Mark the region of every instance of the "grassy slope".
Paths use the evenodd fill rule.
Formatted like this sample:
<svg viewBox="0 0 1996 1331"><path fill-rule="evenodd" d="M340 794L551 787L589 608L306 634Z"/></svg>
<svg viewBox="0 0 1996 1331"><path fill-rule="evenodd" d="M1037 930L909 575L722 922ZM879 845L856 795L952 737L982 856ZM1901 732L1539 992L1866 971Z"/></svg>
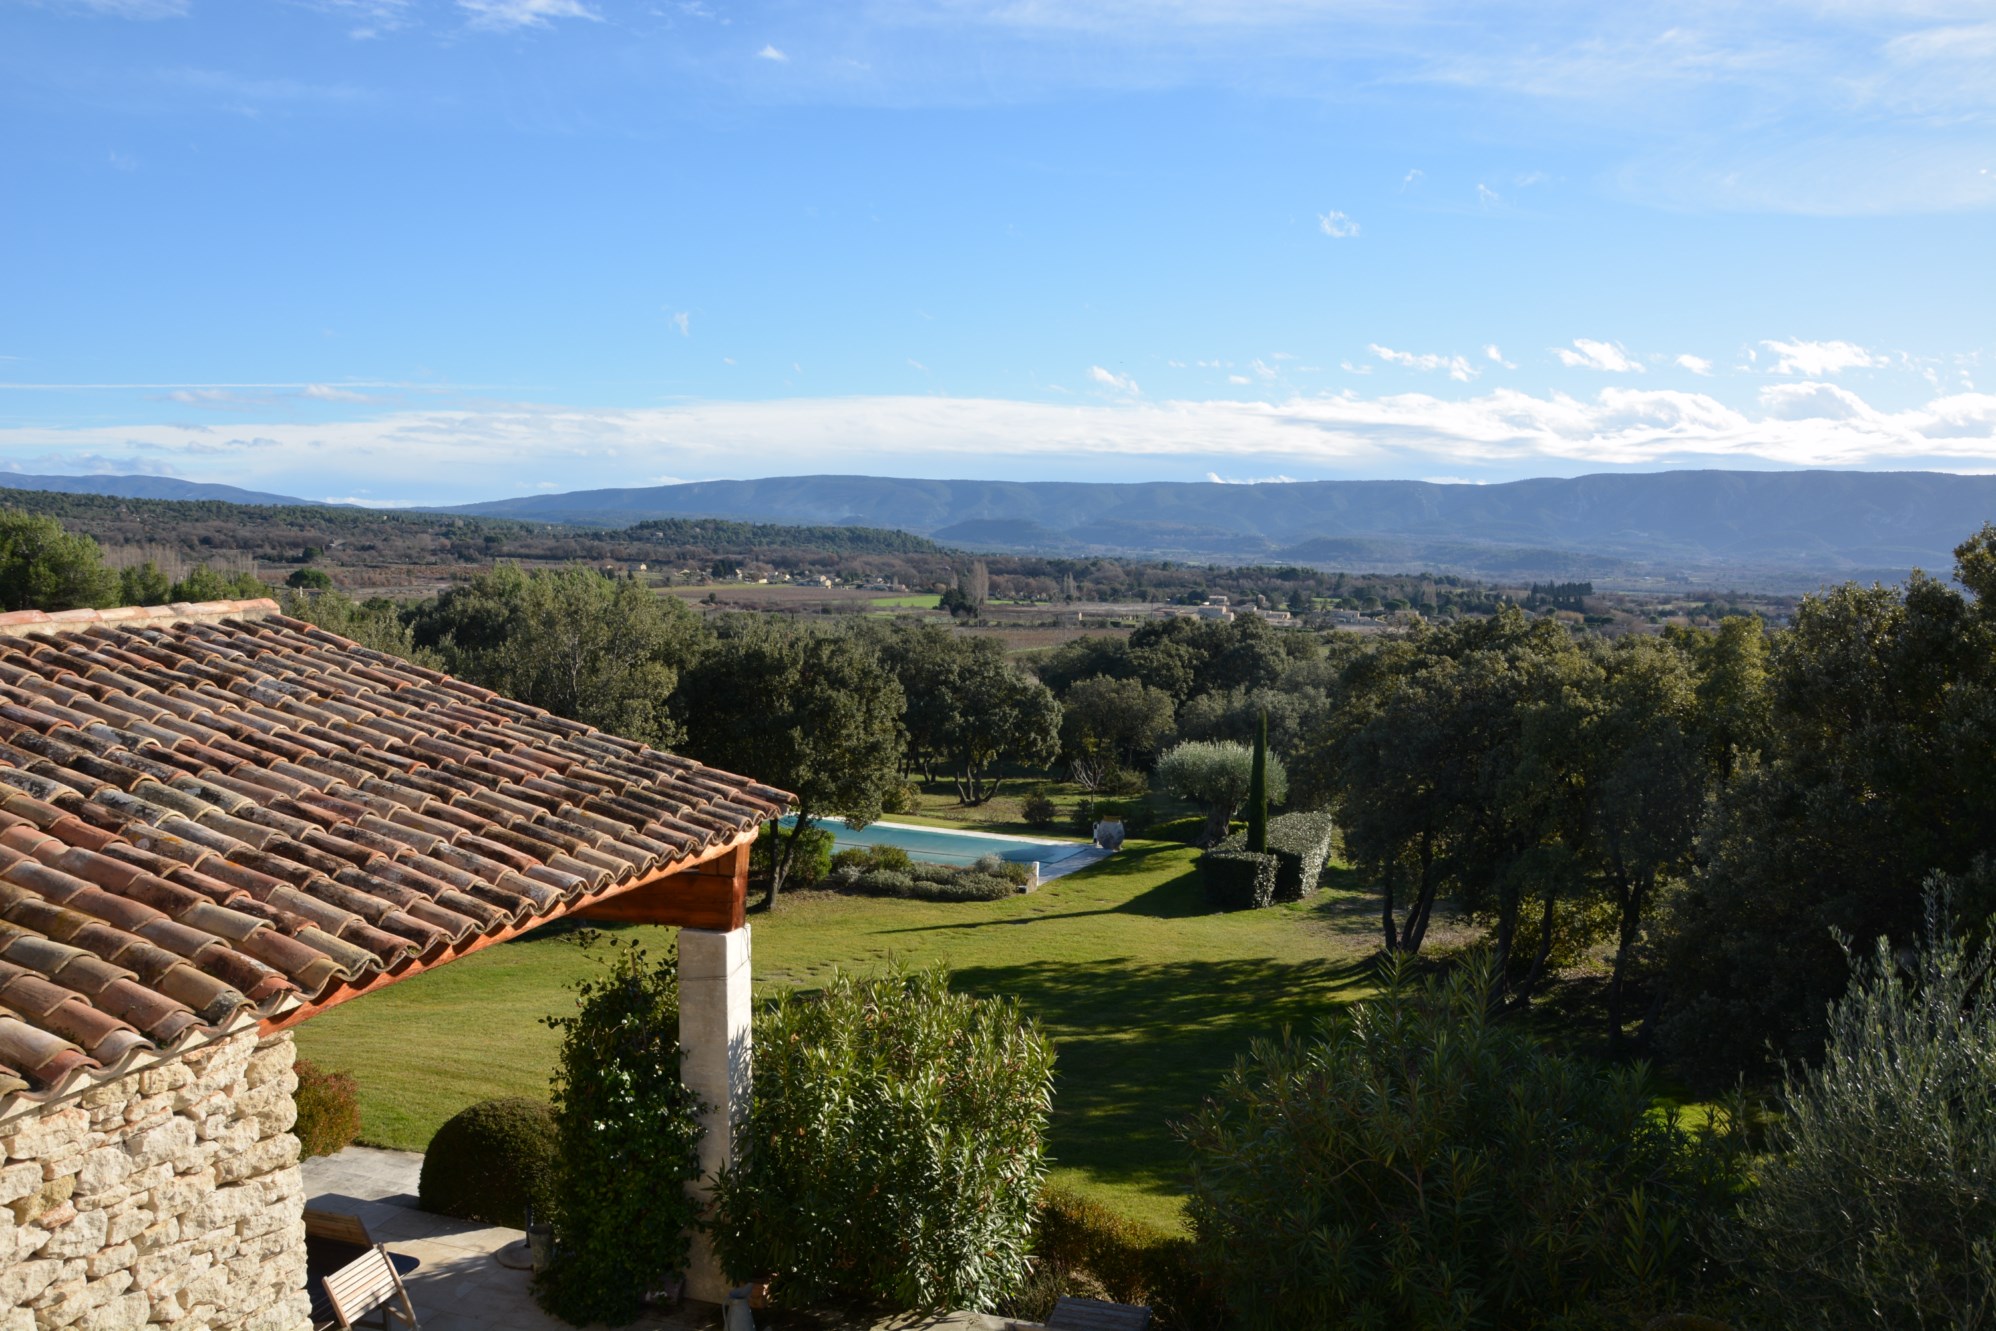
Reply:
<svg viewBox="0 0 1996 1331"><path fill-rule="evenodd" d="M1326 1004L1362 993L1362 960L1374 945L1368 909L1356 895L1327 892L1306 903L1235 915L1206 914L1185 847L1133 841L1124 854L1026 896L995 903L943 904L800 895L752 922L757 985L815 985L834 965L865 970L893 958L915 963L945 958L966 990L1016 995L1058 1040L1061 1059L1051 1146L1057 1177L1128 1213L1162 1224L1176 1224L1183 1157L1167 1125L1192 1109L1253 1037L1304 1024ZM572 1002L566 988L599 964L572 936L540 936L500 946L315 1018L297 1033L301 1055L357 1073L367 1141L419 1150L442 1120L473 1100L500 1094L544 1095L556 1040L540 1019ZM633 927L619 933L663 943L667 930Z"/></svg>

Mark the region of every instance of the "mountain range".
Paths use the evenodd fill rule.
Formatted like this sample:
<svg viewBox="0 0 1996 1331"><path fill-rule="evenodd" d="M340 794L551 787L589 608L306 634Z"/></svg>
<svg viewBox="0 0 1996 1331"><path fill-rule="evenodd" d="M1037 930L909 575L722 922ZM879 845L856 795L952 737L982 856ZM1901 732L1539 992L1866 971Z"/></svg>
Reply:
<svg viewBox="0 0 1996 1331"><path fill-rule="evenodd" d="M0 471L0 487L23 490L102 495L124 498L175 500L205 500L264 505L293 506L314 504L318 502L270 493L247 490L223 484L192 482L169 477L142 475L38 475Z"/></svg>
<svg viewBox="0 0 1996 1331"><path fill-rule="evenodd" d="M1074 556L1101 554L1218 562L1294 562L1359 571L1427 569L1483 577L1593 578L1616 582L1713 582L1808 589L1826 579L1903 577L1912 567L1948 572L1954 546L1996 517L1996 477L1923 472L1737 471L1702 470L1537 479L1487 485L1412 481L1320 481L1253 484L1020 482L809 476L572 492L465 505L444 511L618 527L644 518L701 515L780 523L847 524L900 528L964 549Z"/></svg>
<svg viewBox="0 0 1996 1331"><path fill-rule="evenodd" d="M1358 572L1424 570L1493 579L1591 579L1611 584L1716 585L1804 591L1830 579L1899 579L1915 566L1945 574L1955 545L1996 517L1996 477L1926 472L1735 471L1699 470L1537 479L1487 485L1413 481L1316 481L1253 484L1035 482L810 476L581 491L436 508L428 511L618 529L647 519L701 517L781 524L866 526L904 530L962 550L1078 557L1098 555L1224 563L1298 563ZM230 487L149 476L37 476L3 473L0 485L118 496L289 505L308 501Z"/></svg>

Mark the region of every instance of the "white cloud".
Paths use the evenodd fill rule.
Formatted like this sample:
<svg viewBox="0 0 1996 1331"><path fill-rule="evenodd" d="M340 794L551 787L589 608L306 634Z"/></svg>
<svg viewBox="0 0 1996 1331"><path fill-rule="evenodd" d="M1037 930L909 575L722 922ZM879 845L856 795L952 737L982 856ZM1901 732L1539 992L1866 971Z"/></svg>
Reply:
<svg viewBox="0 0 1996 1331"><path fill-rule="evenodd" d="M1517 368L1515 364L1505 359L1499 347L1495 344L1489 344L1484 347L1484 353L1487 359L1507 369L1513 369Z"/></svg>
<svg viewBox="0 0 1996 1331"><path fill-rule="evenodd" d="M1476 195L1479 206L1487 208L1502 204L1502 196L1480 181L1476 186Z"/></svg>
<svg viewBox="0 0 1996 1331"><path fill-rule="evenodd" d="M468 14L471 26L490 30L505 31L533 27L548 27L555 19L581 19L600 22L602 17L577 0L457 0L459 7Z"/></svg>
<svg viewBox="0 0 1996 1331"><path fill-rule="evenodd" d="M1763 340L1760 344L1775 356L1774 373L1817 378L1855 368L1883 367L1889 363L1888 358L1871 352L1859 345L1845 341L1793 341Z"/></svg>
<svg viewBox="0 0 1996 1331"><path fill-rule="evenodd" d="M1210 483L1228 485L1250 485L1292 483L1299 479L1285 474L1257 477L1225 477L1214 471L1207 471L1206 480Z"/></svg>
<svg viewBox="0 0 1996 1331"><path fill-rule="evenodd" d="M314 401L359 403L374 401L373 397L347 388L326 384L310 384L301 390L301 396Z"/></svg>
<svg viewBox="0 0 1996 1331"><path fill-rule="evenodd" d="M1497 390L1456 400L1425 393L1295 395L1282 400L1126 400L1090 405L913 395L702 402L641 409L589 409L555 406L380 410L335 422L208 421L195 428L161 422L73 427L0 427L0 461L43 471L160 471L289 493L323 493L365 487L385 493L486 497L504 476L561 476L564 489L619 484L669 468L677 475L737 475L748 457L770 476L850 467L880 474L965 474L1027 456L1057 462L1175 457L1250 476L1303 468L1411 475L1466 474L1479 470L1545 474L1595 468L1675 465L1936 466L1959 470L1996 468L1996 393L1953 393L1901 410L1882 409L1836 385L1781 381L1744 408L1696 392L1608 386L1590 397Z"/></svg>
<svg viewBox="0 0 1996 1331"><path fill-rule="evenodd" d="M1708 376L1712 373L1713 363L1707 359L1688 352L1675 357L1673 363L1679 367L1701 376Z"/></svg>
<svg viewBox="0 0 1996 1331"><path fill-rule="evenodd" d="M1620 344L1582 338L1574 339L1572 348L1553 348L1554 353L1564 366L1613 373L1642 373L1643 366L1631 358Z"/></svg>
<svg viewBox="0 0 1996 1331"><path fill-rule="evenodd" d="M1468 382L1480 373L1461 355L1424 354L1399 351L1374 343L1369 345L1370 351L1381 360L1408 368L1423 371L1445 370L1451 379L1461 382Z"/></svg>
<svg viewBox="0 0 1996 1331"><path fill-rule="evenodd" d="M690 337L690 312L684 311L675 312L669 316L669 322L675 326L682 337Z"/></svg>
<svg viewBox="0 0 1996 1331"><path fill-rule="evenodd" d="M1359 224L1342 211L1332 210L1318 216L1319 227L1322 233L1333 238L1348 238L1357 236L1360 231Z"/></svg>
<svg viewBox="0 0 1996 1331"><path fill-rule="evenodd" d="M906 364L920 373L927 374L931 373L930 368L923 363L916 359L911 357L906 359Z"/></svg>
<svg viewBox="0 0 1996 1331"><path fill-rule="evenodd" d="M1090 367L1089 376L1093 381L1116 392L1133 396L1140 394L1140 388L1132 377L1115 373L1098 365Z"/></svg>
<svg viewBox="0 0 1996 1331"><path fill-rule="evenodd" d="M1227 379L1228 383L1232 385L1243 386L1251 385L1252 381L1248 376L1240 374L1228 374Z"/></svg>
<svg viewBox="0 0 1996 1331"><path fill-rule="evenodd" d="M789 62L789 57L785 52L771 44L766 44L756 53L757 58L779 63L785 63Z"/></svg>

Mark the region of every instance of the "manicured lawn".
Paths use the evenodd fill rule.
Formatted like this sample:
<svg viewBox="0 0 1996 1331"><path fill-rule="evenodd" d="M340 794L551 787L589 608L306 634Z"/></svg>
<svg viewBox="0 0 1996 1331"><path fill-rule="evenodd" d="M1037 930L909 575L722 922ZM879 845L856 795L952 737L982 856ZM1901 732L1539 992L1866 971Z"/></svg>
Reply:
<svg viewBox="0 0 1996 1331"><path fill-rule="evenodd" d="M1375 942L1369 903L1357 893L1327 890L1305 903L1231 915L1207 914L1186 846L1132 841L1124 853L1029 895L993 903L943 904L799 894L751 922L757 986L816 986L834 966L864 970L889 962L948 961L964 990L1015 996L1057 1039L1060 1059L1051 1145L1057 1178L1129 1213L1164 1225L1177 1223L1184 1156L1168 1126L1191 1111L1253 1037L1307 1026L1317 1011L1365 992L1366 960ZM476 1099L505 1094L544 1096L557 1040L541 1019L572 1004L569 985L597 968L602 949L580 946L581 933L544 933L482 953L316 1017L297 1032L301 1055L355 1073L361 1087L365 1140L419 1150L443 1119ZM642 927L612 931L662 946L670 930Z"/></svg>

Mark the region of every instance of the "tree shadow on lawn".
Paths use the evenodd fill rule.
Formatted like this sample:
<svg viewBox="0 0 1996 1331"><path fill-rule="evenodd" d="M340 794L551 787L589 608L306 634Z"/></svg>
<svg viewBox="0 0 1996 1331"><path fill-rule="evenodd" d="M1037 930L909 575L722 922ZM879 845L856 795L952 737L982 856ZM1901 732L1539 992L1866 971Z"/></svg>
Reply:
<svg viewBox="0 0 1996 1331"><path fill-rule="evenodd" d="M1256 1037L1277 1037L1286 1025L1302 1036L1335 1004L1363 995L1373 979L1371 958L1339 964L1314 959L1296 964L1257 959L1147 963L1126 956L1081 966L1052 960L955 970L955 987L973 992L1014 996L1057 1040L1058 1058L1049 1150L1056 1164L1085 1170L1100 1181L1163 1195L1182 1195L1187 1171L1185 1150L1172 1133L1172 1124L1190 1117Z"/></svg>

